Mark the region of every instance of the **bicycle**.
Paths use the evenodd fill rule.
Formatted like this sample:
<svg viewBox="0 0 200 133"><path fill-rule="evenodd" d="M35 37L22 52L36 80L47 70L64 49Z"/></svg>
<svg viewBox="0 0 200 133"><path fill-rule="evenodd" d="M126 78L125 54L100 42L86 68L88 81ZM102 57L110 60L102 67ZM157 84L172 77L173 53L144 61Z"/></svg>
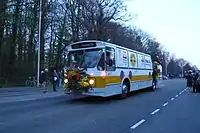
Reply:
<svg viewBox="0 0 200 133"><path fill-rule="evenodd" d="M35 77L28 77L28 78L25 82L26 86L28 86L33 87L37 85L37 83Z"/></svg>
<svg viewBox="0 0 200 133"><path fill-rule="evenodd" d="M37 87L37 77L35 76L33 77L28 77L28 80L25 81L26 86L35 87ZM43 86L41 85L43 84L39 83L39 87Z"/></svg>

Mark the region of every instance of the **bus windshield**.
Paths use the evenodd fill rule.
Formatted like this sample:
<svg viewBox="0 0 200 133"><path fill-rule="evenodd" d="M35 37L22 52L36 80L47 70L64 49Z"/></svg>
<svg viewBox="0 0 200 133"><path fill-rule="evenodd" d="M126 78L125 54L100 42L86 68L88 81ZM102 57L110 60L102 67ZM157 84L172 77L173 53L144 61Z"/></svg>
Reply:
<svg viewBox="0 0 200 133"><path fill-rule="evenodd" d="M68 53L68 67L75 61L78 66L82 68L92 68L96 67L100 59L103 52L103 50L101 49L94 49L90 50L82 50L72 51Z"/></svg>

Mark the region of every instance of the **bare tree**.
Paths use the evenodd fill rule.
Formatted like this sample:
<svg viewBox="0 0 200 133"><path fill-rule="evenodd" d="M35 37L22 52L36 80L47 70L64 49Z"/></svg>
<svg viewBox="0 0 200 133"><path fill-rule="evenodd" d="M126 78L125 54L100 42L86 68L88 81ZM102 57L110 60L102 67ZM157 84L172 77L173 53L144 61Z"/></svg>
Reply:
<svg viewBox="0 0 200 133"><path fill-rule="evenodd" d="M108 22L114 21L125 20L125 16L119 13L126 12L126 8L124 5L123 0L85 0L82 4L83 8L83 12L82 13L84 20L84 24L86 28L88 31L88 38L96 39L101 40L105 40L106 33L107 29L105 29L106 24L108 24Z"/></svg>
<svg viewBox="0 0 200 133"><path fill-rule="evenodd" d="M106 41L132 49L150 54L154 60L156 56L168 58L168 56L160 43L155 40L152 36L141 29L128 27L124 24L129 18L129 12L127 11L123 0L42 0L42 7L41 44L41 70L45 67L55 67L60 68L66 63L65 56L66 58L65 46L75 41L90 39L94 39ZM19 79L19 77L36 76L37 53L36 52L38 41L39 0L1 0L0 5L0 64L5 64L0 66L0 77L13 78ZM170 73L178 73L180 69L176 60L177 59L173 59L168 66Z"/></svg>

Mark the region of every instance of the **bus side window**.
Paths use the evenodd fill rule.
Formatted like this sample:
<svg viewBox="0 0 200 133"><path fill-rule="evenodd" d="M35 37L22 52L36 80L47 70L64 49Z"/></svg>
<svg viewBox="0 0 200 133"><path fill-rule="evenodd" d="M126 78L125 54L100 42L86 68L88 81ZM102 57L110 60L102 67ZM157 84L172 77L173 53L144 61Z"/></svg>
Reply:
<svg viewBox="0 0 200 133"><path fill-rule="evenodd" d="M105 70L105 54L103 53L97 67L97 69L101 71Z"/></svg>
<svg viewBox="0 0 200 133"><path fill-rule="evenodd" d="M106 50L106 70L109 71L115 71L115 50L116 49L107 47Z"/></svg>

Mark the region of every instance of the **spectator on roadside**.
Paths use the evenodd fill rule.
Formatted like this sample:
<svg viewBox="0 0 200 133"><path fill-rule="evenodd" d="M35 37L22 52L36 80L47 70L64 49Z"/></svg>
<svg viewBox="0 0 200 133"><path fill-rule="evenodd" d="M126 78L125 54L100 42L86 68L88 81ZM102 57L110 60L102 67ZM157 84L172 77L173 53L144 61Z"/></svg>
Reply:
<svg viewBox="0 0 200 133"><path fill-rule="evenodd" d="M53 75L53 91L57 91L56 89L56 85L57 87L59 77L57 72L58 71L54 70Z"/></svg>
<svg viewBox="0 0 200 133"><path fill-rule="evenodd" d="M158 75L154 69L152 75L154 85L156 86L157 84Z"/></svg>
<svg viewBox="0 0 200 133"><path fill-rule="evenodd" d="M44 83L45 77L44 71L41 71L40 80L40 84L42 85Z"/></svg>
<svg viewBox="0 0 200 133"><path fill-rule="evenodd" d="M47 90L48 82L48 70L49 69L45 68L44 75L44 81L43 85L44 89L44 93L45 92L49 91Z"/></svg>
<svg viewBox="0 0 200 133"><path fill-rule="evenodd" d="M59 88L62 87L63 75L62 69L59 73Z"/></svg>
<svg viewBox="0 0 200 133"><path fill-rule="evenodd" d="M48 69L45 69L45 71L41 71L40 83L41 85L44 90L43 91L45 94L47 92L47 88L48 76Z"/></svg>
<svg viewBox="0 0 200 133"><path fill-rule="evenodd" d="M195 75L193 78L194 83L193 88L193 92L196 92L197 90L197 84L196 83L199 76L199 73L197 71Z"/></svg>
<svg viewBox="0 0 200 133"><path fill-rule="evenodd" d="M189 72L187 73L189 73L187 77L187 85L188 89L191 89L193 86L194 81L193 80L193 75L191 70L189 70Z"/></svg>

